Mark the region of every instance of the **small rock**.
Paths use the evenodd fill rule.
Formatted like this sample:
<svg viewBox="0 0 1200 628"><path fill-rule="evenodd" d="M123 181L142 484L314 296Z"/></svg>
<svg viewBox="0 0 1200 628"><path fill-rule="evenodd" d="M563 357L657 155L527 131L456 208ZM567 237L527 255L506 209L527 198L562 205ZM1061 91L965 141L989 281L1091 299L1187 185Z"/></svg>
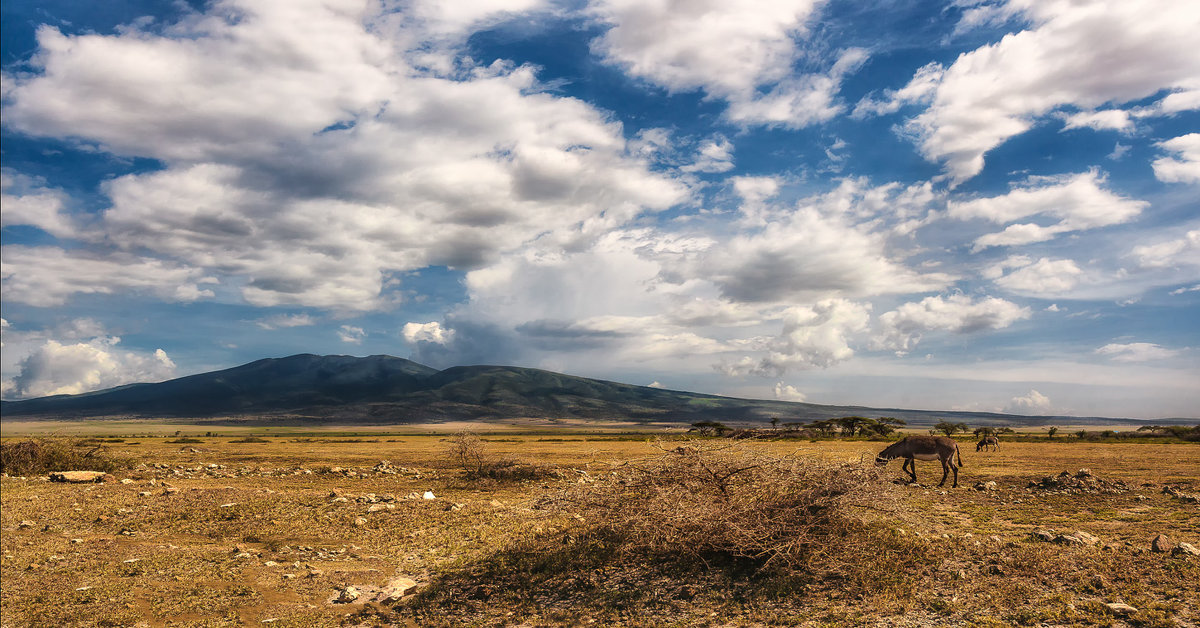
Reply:
<svg viewBox="0 0 1200 628"><path fill-rule="evenodd" d="M1165 534L1159 534L1151 541L1151 551L1161 553L1169 552L1172 548L1172 542Z"/></svg>
<svg viewBox="0 0 1200 628"><path fill-rule="evenodd" d="M423 499L428 500L432 500L436 499L436 497L432 491L431 491L426 490L422 496Z"/></svg>
<svg viewBox="0 0 1200 628"><path fill-rule="evenodd" d="M1126 616L1137 612L1136 608L1124 603L1107 603L1105 606L1113 613L1119 616Z"/></svg>
<svg viewBox="0 0 1200 628"><path fill-rule="evenodd" d="M102 471L65 471L51 473L48 478L52 482L77 483L97 483L115 480L114 477Z"/></svg>
<svg viewBox="0 0 1200 628"><path fill-rule="evenodd" d="M279 564L278 563L274 561L269 560L264 562L264 566L271 567L277 566Z"/></svg>
<svg viewBox="0 0 1200 628"><path fill-rule="evenodd" d="M383 504L373 504L367 508L367 512L370 513L378 512L387 509L387 505Z"/></svg>
<svg viewBox="0 0 1200 628"><path fill-rule="evenodd" d="M390 581L384 586L382 591L379 596L379 601L383 603L393 603L401 600L407 594L413 591L418 585L417 581L404 577L399 577Z"/></svg>
<svg viewBox="0 0 1200 628"><path fill-rule="evenodd" d="M1099 545L1101 542L1100 538L1084 531L1076 531L1072 536L1078 538L1084 545L1091 546Z"/></svg>
<svg viewBox="0 0 1200 628"><path fill-rule="evenodd" d="M334 603L343 604L353 602L359 598L360 593L356 587L348 586L339 591L337 595L333 600Z"/></svg>
<svg viewBox="0 0 1200 628"><path fill-rule="evenodd" d="M1200 556L1200 550L1188 543L1182 542L1172 549L1171 554L1173 556Z"/></svg>
<svg viewBox="0 0 1200 628"><path fill-rule="evenodd" d="M1044 530L1038 530L1031 533L1032 536L1036 539L1047 542L1052 542L1056 540L1056 536L1052 533L1048 531Z"/></svg>
<svg viewBox="0 0 1200 628"><path fill-rule="evenodd" d="M29 529L35 527L36 524L34 522L26 520L22 520L18 525L18 529Z"/></svg>
<svg viewBox="0 0 1200 628"><path fill-rule="evenodd" d="M121 485L122 484L132 484L133 480L129 478L124 478L120 480Z"/></svg>
<svg viewBox="0 0 1200 628"><path fill-rule="evenodd" d="M458 511L462 509L465 505L460 503L447 503L444 508L444 510L449 511Z"/></svg>
<svg viewBox="0 0 1200 628"><path fill-rule="evenodd" d="M355 519L354 524L357 527L361 527L366 525L367 524L367 520L363 517L359 517Z"/></svg>

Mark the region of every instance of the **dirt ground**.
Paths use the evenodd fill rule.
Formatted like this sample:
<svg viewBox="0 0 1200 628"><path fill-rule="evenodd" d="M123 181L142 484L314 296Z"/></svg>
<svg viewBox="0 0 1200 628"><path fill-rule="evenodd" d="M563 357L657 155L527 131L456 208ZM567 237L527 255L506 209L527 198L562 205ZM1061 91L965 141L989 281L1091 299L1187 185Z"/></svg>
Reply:
<svg viewBox="0 0 1200 628"><path fill-rule="evenodd" d="M895 533L920 539L928 563L881 591L830 583L775 595L742 592L728 583L744 576L717 569L705 573L669 574L670 600L638 590L609 595L639 581L623 564L590 576L607 594L576 597L536 588L552 581L506 579L489 588L463 580L465 574L528 539L554 535L567 515L538 508L544 496L599 478L616 464L661 453L652 435L582 434L564 432L483 434L488 452L559 469L547 478L521 482L467 481L447 456L447 434L284 436L248 443L227 435L180 443L169 437L140 437L105 443L110 455L129 462L109 483L55 484L42 477L0 478L2 549L1 625L8 626L675 625L829 625L927 626L1080 625L1195 626L1200 620L1200 559L1168 551L1182 542L1200 547L1200 506L1177 496L1200 492L1200 448L1193 444L1091 443L1062 438L1056 442L1002 443L998 452L978 453L965 441L958 489L939 488L940 464L918 461L919 486L893 485L908 512ZM860 441L750 443L770 453L829 461L868 461L887 443ZM1065 471L1075 478L1082 468L1094 479L1081 490L1040 481ZM1082 531L1099 539L1094 544L1038 540L1035 530L1057 535ZM417 585L384 602L386 589L409 578ZM1167 552L1152 552L1151 542L1159 533L1171 539ZM886 469L885 481L901 478L899 460Z"/></svg>

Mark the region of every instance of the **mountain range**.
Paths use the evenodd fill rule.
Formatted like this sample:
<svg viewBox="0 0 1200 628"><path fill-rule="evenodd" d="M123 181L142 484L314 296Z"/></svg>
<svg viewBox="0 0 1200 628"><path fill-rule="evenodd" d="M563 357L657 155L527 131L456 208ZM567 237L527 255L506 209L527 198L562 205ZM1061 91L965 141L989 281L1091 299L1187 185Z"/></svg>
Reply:
<svg viewBox="0 0 1200 628"><path fill-rule="evenodd" d="M994 413L913 410L745 399L670 390L579 377L537 369L503 366L459 366L439 370L402 358L384 355L364 357L303 355L269 358L232 368L155 383L134 384L76 395L61 395L0 403L0 416L66 420L108 418L230 418L271 421L282 419L334 424L405 424L463 420L482 421L524 418L610 420L649 424L685 424L700 421L720 421L730 424L762 424L775 417L784 423L848 416L889 416L906 420L911 426L928 426L944 419L978 425L1145 424L1137 419L1025 416Z"/></svg>

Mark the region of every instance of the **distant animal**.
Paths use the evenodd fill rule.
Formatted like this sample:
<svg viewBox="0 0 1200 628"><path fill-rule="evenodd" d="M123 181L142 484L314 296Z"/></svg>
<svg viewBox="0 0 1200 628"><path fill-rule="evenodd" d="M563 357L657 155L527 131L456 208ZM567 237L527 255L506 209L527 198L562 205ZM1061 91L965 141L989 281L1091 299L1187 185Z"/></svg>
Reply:
<svg viewBox="0 0 1200 628"><path fill-rule="evenodd" d="M957 441L948 437L925 435L910 435L886 448L876 456L876 464L881 467L896 458L905 458L902 470L908 473L912 482L916 484L915 460L940 460L944 471L942 479L938 486L943 486L951 470L954 474L953 487L957 488L958 470L963 465ZM953 461L957 455L957 465Z"/></svg>
<svg viewBox="0 0 1200 628"><path fill-rule="evenodd" d="M994 436L985 436L977 444L976 451L978 452L985 449L989 445L993 447L993 451L998 451L998 439Z"/></svg>

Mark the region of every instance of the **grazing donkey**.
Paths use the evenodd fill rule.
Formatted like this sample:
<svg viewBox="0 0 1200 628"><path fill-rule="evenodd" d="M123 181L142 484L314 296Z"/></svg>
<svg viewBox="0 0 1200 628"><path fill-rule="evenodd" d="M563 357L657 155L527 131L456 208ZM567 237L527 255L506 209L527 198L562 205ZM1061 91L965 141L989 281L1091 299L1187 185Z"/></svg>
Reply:
<svg viewBox="0 0 1200 628"><path fill-rule="evenodd" d="M951 469L954 473L953 487L957 488L958 470L963 465L957 442L948 437L924 435L910 435L884 449L876 458L876 464L881 466L896 458L905 458L902 469L909 474L912 482L916 484L915 459L926 460L940 460L944 471L942 479L938 486L943 486ZM957 466L953 460L957 454Z"/></svg>
<svg viewBox="0 0 1200 628"><path fill-rule="evenodd" d="M976 452L986 449L989 445L993 447L993 451L998 451L998 439L994 436L985 436L977 444Z"/></svg>

